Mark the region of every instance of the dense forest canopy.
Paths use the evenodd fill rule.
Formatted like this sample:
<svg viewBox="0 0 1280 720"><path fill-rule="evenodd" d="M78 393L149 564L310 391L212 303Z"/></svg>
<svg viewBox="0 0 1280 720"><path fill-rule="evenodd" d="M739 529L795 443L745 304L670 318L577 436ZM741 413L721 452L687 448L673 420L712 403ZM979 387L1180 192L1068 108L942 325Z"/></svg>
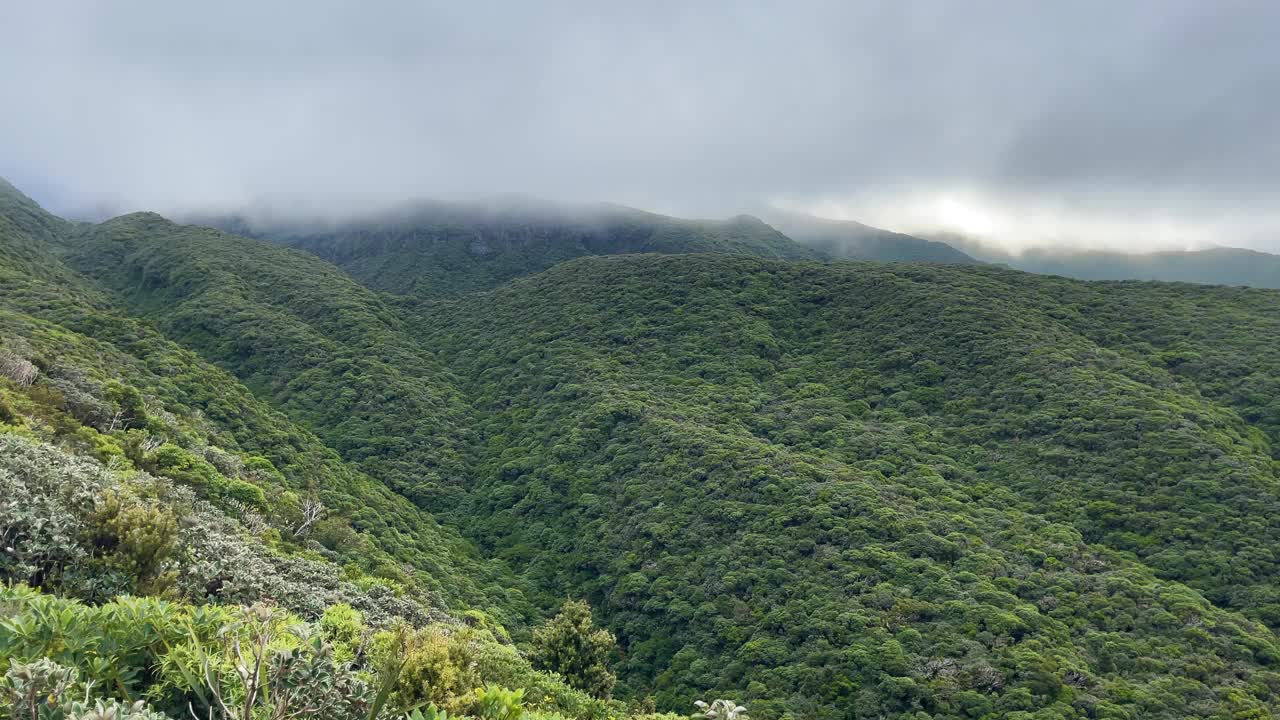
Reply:
<svg viewBox="0 0 1280 720"><path fill-rule="evenodd" d="M435 214L432 222L251 238L138 212L95 225L64 222L9 187L0 188L0 566L0 646L6 698L66 696L178 717L226 698L265 709L323 697L317 717L461 714L509 720L524 712L581 719L692 712L694 700L741 702L754 718L1270 718L1280 706L1280 291L1148 282L1083 282L976 264L878 263L827 259L757 220L683 221L610 208L590 227L544 218ZM253 681L235 673L230 639L260 645L275 688L255 697Z"/></svg>
<svg viewBox="0 0 1280 720"><path fill-rule="evenodd" d="M236 215L194 216L188 221L308 251L334 263L361 283L377 291L436 298L459 291L488 289L576 257L651 252L669 254L708 252L788 259L825 259L952 264L998 264L1025 271L1091 280L1158 280L1280 289L1280 255L1231 247L1219 247L1190 251L1094 251L1065 247L1033 247L1015 252L987 238L950 232L913 235L846 220L836 220L769 207L761 211L764 221L748 214L721 221L685 220L613 205L563 206L527 198L499 198L487 203L420 203L339 223Z"/></svg>
<svg viewBox="0 0 1280 720"><path fill-rule="evenodd" d="M741 215L725 220L686 220L615 205L559 206L530 199L516 200L506 198L487 204L420 203L395 211L337 223L262 221L239 216L200 218L199 223L309 251L334 263L369 288L399 294L437 296L458 291L486 289L570 259L583 256L641 253L687 254L712 252L789 259L819 258L825 253L800 244L754 216Z"/></svg>

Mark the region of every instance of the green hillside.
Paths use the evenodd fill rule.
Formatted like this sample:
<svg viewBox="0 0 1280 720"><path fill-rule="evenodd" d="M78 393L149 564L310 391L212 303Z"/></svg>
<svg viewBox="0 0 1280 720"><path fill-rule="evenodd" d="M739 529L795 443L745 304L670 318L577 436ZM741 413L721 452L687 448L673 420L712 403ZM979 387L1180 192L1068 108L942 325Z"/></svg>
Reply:
<svg viewBox="0 0 1280 720"><path fill-rule="evenodd" d="M134 429L194 452L228 453L241 459L227 461L233 468L256 456L268 460L263 476L281 483L280 492L294 492L293 505L312 494L337 513L329 521L354 526L368 537L351 536L348 541L371 552L358 560L370 571L387 573L398 581L421 580L424 589L441 595L431 602L459 610L474 606L500 610L528 611L516 595L486 601L483 580L502 574L501 566L482 563L462 540L397 495L340 460L338 454L257 397L234 378L167 339L148 322L129 315L115 301L116 296L68 268L52 251L52 244L32 239L0 217L0 274L5 290L0 296L0 333L8 357L35 363L41 381L28 388L10 382L9 389L33 395L31 420L18 423L44 439L73 435L76 443L103 443L114 452L114 445L143 441L127 434ZM102 425L106 409L121 403L108 397L113 381L141 394L147 416L126 423L124 438L111 441L87 432ZM136 216L79 231L106 234L133 219L144 223L161 222L157 216ZM31 249L30 263L16 262L10 248ZM398 563L420 566L420 577L408 576ZM111 234L110 250L124 250L122 237ZM339 525L333 529L340 536L351 531ZM149 426L152 414L161 419L157 427Z"/></svg>
<svg viewBox="0 0 1280 720"><path fill-rule="evenodd" d="M1232 247L1219 247L1189 251L1123 252L1041 249L1031 249L1019 254L1008 253L996 247L958 236L946 235L939 238L986 262L1004 264L1024 271L1057 275L1088 280L1153 280L1280 289L1280 255Z"/></svg>
<svg viewBox="0 0 1280 720"><path fill-rule="evenodd" d="M379 482L342 461L338 454L227 374L165 338L154 326L123 311L121 297L68 268L52 250L83 246L78 233L110 238L108 251L124 251L133 223L153 227L156 216L140 215L96 228L57 223L12 191L0 197L0 487L0 662L0 717L151 719L220 711L212 692L229 703L244 702L252 683L232 676L233 662L260 662L273 696L254 707L318 718L393 717L395 710L429 702L454 712L478 712L485 700L472 689L494 683L518 687L552 719L562 712L574 717L618 716L623 706L592 697L531 664L530 656L515 649L502 623L526 638L533 609L504 563L483 559L470 543ZM433 672L430 686L420 680L426 666ZM34 236L29 227L53 229Z"/></svg>
<svg viewBox="0 0 1280 720"><path fill-rule="evenodd" d="M712 252L789 259L819 258L820 253L798 244L757 218L743 215L726 220L687 220L611 205L560 208L529 202L486 205L424 204L395 213L329 226L283 223L256 223L244 218L214 218L200 221L237 233L267 239L310 252L333 262L369 288L394 293L433 296L448 292L487 289L575 257L647 252L673 254Z"/></svg>
<svg viewBox="0 0 1280 720"><path fill-rule="evenodd" d="M428 700L451 712L499 720L497 695L470 692L486 682L527 690L525 708L582 719L692 710L693 699L733 698L758 718L1268 718L1280 709L1280 369L1280 292L1158 283L1087 283L987 266L807 261L750 218L716 226L631 224L597 227L568 244L497 217L483 238L502 265L440 265L441 247L465 248L463 235L330 236L307 252L137 213L96 225L68 225L0 191L0 327L7 379L0 380L0 479L32 497L84 488L48 513L75 525L77 544L39 557L0 555L5 579L40 587L0 594L0 606L38 628L44 602L71 603L87 627L107 634L126 594L163 595L177 614L236 613L267 597L317 628L315 658L346 692L336 719L370 703L351 683L392 679L388 714ZM168 711L199 694L178 682L163 632L127 663L138 676L98 691ZM597 655L570 607L553 630L529 632L568 598L583 598L619 642L606 661L619 678L610 702ZM14 624L0 624L0 659L29 663L54 653ZM136 537L173 537L158 565L148 543L121 542L119 517L152 517ZM0 538L34 530L29 516L0 505ZM93 585L72 571L79 556L104 565L115 584ZM324 526L295 535L308 499L325 505ZM209 582L208 556L236 557L224 583ZM109 678L89 655L62 654L54 660ZM345 605L358 609L369 631L350 631ZM390 669L383 661L399 652L413 661ZM219 622L186 620L199 634Z"/></svg>
<svg viewBox="0 0 1280 720"><path fill-rule="evenodd" d="M773 210L767 216L772 225L802 244L835 258L881 262L918 262L967 264L979 262L969 255L944 242L925 239L901 233L894 232L852 221L833 220L797 213Z"/></svg>
<svg viewBox="0 0 1280 720"><path fill-rule="evenodd" d="M1109 328L1094 313L1164 311L1161 323L1214 302L1277 339L1277 296L1260 293L1242 299L1189 286L1087 286L994 269L791 264L703 256L583 259L482 297L436 306L423 325L470 384L492 451L466 524L482 546L523 560L529 576L546 588L582 587L607 611L631 650L626 667L637 684L655 679L659 699L672 703L704 686L740 689L777 714L804 698L815 715L824 707L857 707L866 716L912 711L964 714L967 704L998 711L1112 702L1126 686L1151 706L1189 707L1201 691L1169 681L1188 676L1177 660L1218 655L1207 645L1188 648L1183 601L1203 593L1241 630L1271 639L1261 623L1276 623L1277 465L1271 456L1275 425L1252 425L1226 406L1206 400L1194 372L1169 372L1178 359L1125 335L1125 322ZM995 670L1006 690L974 698L975 678Z"/></svg>

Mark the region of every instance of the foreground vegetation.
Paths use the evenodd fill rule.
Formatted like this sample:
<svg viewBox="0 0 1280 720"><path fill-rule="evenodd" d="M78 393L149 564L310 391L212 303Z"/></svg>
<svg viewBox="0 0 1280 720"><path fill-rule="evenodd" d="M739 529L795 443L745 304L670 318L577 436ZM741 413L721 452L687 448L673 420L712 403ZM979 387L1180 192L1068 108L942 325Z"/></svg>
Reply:
<svg viewBox="0 0 1280 720"><path fill-rule="evenodd" d="M1143 283L1084 283L984 267L798 262L724 254L582 257L486 292L378 294L312 255L141 214L94 226L67 225L10 195L1 226L0 495L23 499L0 509L5 544L0 660L16 662L4 687L17 698L38 680L67 702L137 703L171 716L255 697L263 717L288 717L295 698L322 698L335 717L445 713L509 720L524 711L580 718L692 711L695 698L726 718L745 705L752 718L1267 718L1280 709L1280 557L1280 359L1280 295L1266 291ZM236 672L237 640L242 655L257 642L285 692Z"/></svg>

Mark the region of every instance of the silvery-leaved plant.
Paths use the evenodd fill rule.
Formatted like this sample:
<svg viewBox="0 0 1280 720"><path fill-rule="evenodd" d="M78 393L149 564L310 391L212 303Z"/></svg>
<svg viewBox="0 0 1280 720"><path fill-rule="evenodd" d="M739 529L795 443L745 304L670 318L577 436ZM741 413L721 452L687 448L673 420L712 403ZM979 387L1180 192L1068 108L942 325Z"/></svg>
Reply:
<svg viewBox="0 0 1280 720"><path fill-rule="evenodd" d="M708 720L749 720L746 708L733 701L725 699L718 699L709 704L700 700L694 703Z"/></svg>

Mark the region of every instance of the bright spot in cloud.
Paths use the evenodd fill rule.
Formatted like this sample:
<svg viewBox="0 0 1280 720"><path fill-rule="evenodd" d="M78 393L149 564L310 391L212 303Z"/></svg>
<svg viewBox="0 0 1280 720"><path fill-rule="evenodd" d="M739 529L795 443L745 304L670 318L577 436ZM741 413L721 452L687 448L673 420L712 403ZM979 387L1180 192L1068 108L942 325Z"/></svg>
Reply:
<svg viewBox="0 0 1280 720"><path fill-rule="evenodd" d="M780 208L836 220L855 221L889 230L956 241L951 235L1014 254L1045 248L1147 252L1158 250L1195 250L1217 245L1273 249L1276 235L1270 229L1280 225L1280 212L1224 212L1214 215L1203 210L1187 212L1172 202L1162 206L1118 208L1101 204L1075 203L1035 196L999 198L968 188L942 188L935 190L892 188L881 192L838 194L810 197L775 197L771 203Z"/></svg>
<svg viewBox="0 0 1280 720"><path fill-rule="evenodd" d="M995 226L991 216L985 212L954 197L944 197L939 201L937 211L938 222L943 226L960 233L971 236L984 237L991 235Z"/></svg>

